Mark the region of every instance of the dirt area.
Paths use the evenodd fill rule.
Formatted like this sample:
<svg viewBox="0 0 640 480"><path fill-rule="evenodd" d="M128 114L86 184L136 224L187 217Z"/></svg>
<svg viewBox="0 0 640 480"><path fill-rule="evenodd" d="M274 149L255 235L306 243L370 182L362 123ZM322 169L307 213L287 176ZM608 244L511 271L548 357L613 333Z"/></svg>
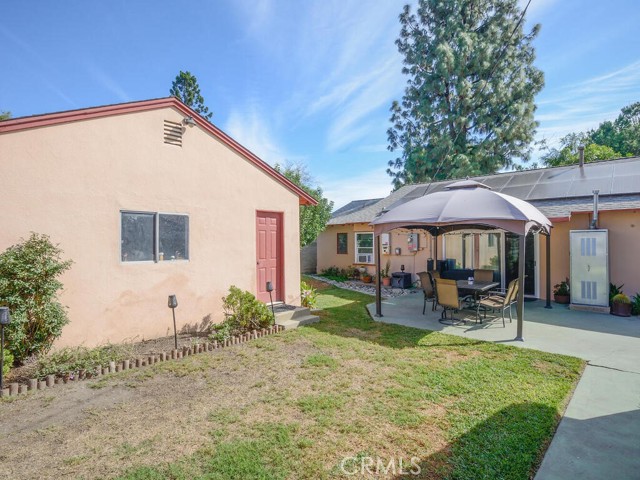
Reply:
<svg viewBox="0 0 640 480"><path fill-rule="evenodd" d="M272 359L269 365L256 368L266 354L254 346L242 345L198 355L183 360L160 363L146 369L132 370L100 379L58 386L0 403L0 478L14 479L53 478L93 478L114 476L135 464L158 464L174 460L193 453L205 444L214 425L210 419L212 413L224 408L234 411L254 408L265 395L276 393L274 386L281 392L296 388L295 377L289 373L298 367L311 348L303 343L290 348L269 352ZM267 414L272 406L266 406L263 415Z"/></svg>
<svg viewBox="0 0 640 480"><path fill-rule="evenodd" d="M163 352L170 352L175 347L175 340L173 336L168 336L155 339L132 342L122 344L130 351L131 358L142 357ZM13 368L5 378L4 381L5 387L12 382L17 382L27 384L29 378L34 378L37 366L37 360L34 358L27 362L22 366ZM178 333L178 349L186 346L190 346L197 343L203 343L207 341L207 337L205 334L189 333Z"/></svg>

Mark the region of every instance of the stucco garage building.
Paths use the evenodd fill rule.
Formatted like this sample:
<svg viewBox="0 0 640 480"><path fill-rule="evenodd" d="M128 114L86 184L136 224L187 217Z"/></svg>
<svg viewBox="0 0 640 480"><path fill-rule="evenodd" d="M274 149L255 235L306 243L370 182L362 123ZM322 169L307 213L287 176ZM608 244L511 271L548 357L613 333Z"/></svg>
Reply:
<svg viewBox="0 0 640 480"><path fill-rule="evenodd" d="M177 314L179 327L195 327L222 320L221 298L232 284L252 292L264 302L270 299L265 289L266 281L274 282L274 299L299 306L299 204L315 204L315 200L241 145L175 98L159 99L13 119L0 123L0 177L2 181L2 209L0 215L0 249L4 250L34 232L46 234L64 250L64 256L75 263L62 279L65 286L61 299L69 309L70 322L57 345L81 344L92 345L107 341L149 338L166 335L172 327L166 296L176 293L179 303Z"/></svg>

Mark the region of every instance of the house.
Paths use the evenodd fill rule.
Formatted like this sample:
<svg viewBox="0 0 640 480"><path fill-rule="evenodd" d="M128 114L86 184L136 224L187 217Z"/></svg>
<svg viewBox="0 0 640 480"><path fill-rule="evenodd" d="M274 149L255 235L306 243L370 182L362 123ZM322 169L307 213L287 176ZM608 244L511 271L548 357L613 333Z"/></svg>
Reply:
<svg viewBox="0 0 640 480"><path fill-rule="evenodd" d="M152 338L172 333L171 311L167 307L167 295L176 294L178 328L188 329L224 319L221 300L232 284L254 293L261 301L270 302L267 281L274 283L273 300L295 305L300 303L299 205L314 205L314 199L226 134L175 98L165 98L19 118L0 122L0 177L2 181L2 210L0 214L0 250L4 250L34 232L46 234L64 250L64 258L74 260L72 268L61 279L65 286L60 299L67 306L70 320L57 345L94 344L132 339Z"/></svg>
<svg viewBox="0 0 640 480"><path fill-rule="evenodd" d="M598 190L597 228L609 230L609 275L611 283L624 284L624 291L631 295L640 292L640 258L636 253L640 247L640 156L586 164L512 172L472 178L500 192L528 201L535 206L553 222L550 244L551 262L551 286L570 276L570 231L589 229L594 222L594 190ZM381 236L382 266L389 260L392 272L400 271L402 266L416 280L416 273L431 267L450 270L449 274L463 278L475 268L489 268L495 271L494 278L505 284L517 275L518 241L515 235L499 231L447 234L437 237L437 246L433 237L421 230L394 230L387 236ZM374 201L364 200L352 202L334 213L325 230L318 238L318 272L333 265L342 268L353 265L366 268L370 273L375 270L375 239L369 223L380 214L408 201L442 189L456 180L403 186L385 198ZM546 298L546 241L536 235L527 236L525 251L526 265L525 295L536 298Z"/></svg>

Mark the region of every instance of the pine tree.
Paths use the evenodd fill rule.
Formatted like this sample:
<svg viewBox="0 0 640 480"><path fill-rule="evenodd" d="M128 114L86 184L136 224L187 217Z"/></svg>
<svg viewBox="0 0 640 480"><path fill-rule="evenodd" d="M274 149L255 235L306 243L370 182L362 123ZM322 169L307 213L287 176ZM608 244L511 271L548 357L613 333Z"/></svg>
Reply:
<svg viewBox="0 0 640 480"><path fill-rule="evenodd" d="M211 121L212 114L206 105L203 97L200 92L200 88L196 77L188 71L180 71L173 82L170 91L170 95L180 99L183 103L192 108L203 117Z"/></svg>
<svg viewBox="0 0 640 480"><path fill-rule="evenodd" d="M404 59L403 73L409 76L402 101L392 103L392 127L388 130L389 150L400 155L390 162L387 172L394 178L395 187L408 183L491 173L513 165L514 158L529 159L536 126L534 97L544 85L543 73L533 66L535 54L532 42L541 27L536 24L530 33L523 33L524 13L518 6L518 0L419 0L417 12L413 14L408 4L400 15L401 31L396 43Z"/></svg>

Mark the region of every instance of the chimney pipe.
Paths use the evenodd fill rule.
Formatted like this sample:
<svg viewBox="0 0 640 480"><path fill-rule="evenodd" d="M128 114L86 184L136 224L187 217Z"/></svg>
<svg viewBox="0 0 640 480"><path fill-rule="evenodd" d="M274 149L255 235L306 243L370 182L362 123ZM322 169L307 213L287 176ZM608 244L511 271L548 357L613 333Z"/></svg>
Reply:
<svg viewBox="0 0 640 480"><path fill-rule="evenodd" d="M591 222L590 229L597 229L598 227L598 206L599 194L599 190L593 190L593 217Z"/></svg>
<svg viewBox="0 0 640 480"><path fill-rule="evenodd" d="M581 144L579 146L578 144L579 161L579 165L581 169L584 165L584 154L585 146Z"/></svg>

